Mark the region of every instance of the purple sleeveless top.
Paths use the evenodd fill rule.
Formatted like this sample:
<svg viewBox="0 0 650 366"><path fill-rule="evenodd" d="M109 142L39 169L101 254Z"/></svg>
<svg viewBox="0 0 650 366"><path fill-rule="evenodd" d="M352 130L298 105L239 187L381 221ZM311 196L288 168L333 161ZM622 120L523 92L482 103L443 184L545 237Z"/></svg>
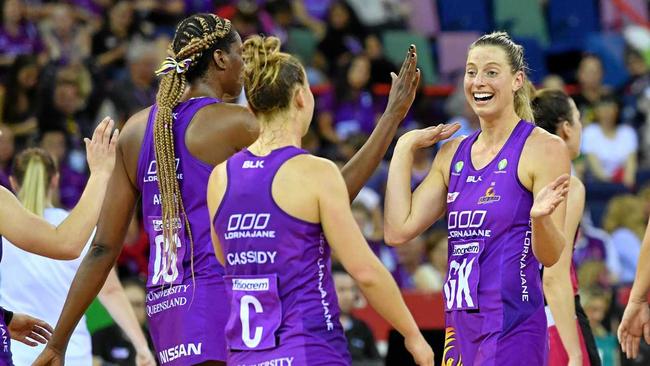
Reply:
<svg viewBox="0 0 650 366"><path fill-rule="evenodd" d="M4 312L2 311L2 307L0 307L0 366L13 366L12 357L10 349L10 344L11 340L9 332L8 327L5 322L4 316ZM0 262L2 258L2 245L0 245ZM2 236L0 236L0 243L2 243Z"/></svg>
<svg viewBox="0 0 650 366"><path fill-rule="evenodd" d="M445 362L462 359L463 364L506 364L517 357L506 352L509 341L536 345L543 360L546 324L539 263L533 255L531 241L530 211L533 201L532 193L520 183L517 173L520 156L527 139L535 126L523 120L518 123L505 144L493 160L480 170L472 166L471 149L481 131L476 132L461 142L451 163L447 205L448 237L448 275L444 288L445 307L448 331L455 332L455 338L446 340L451 350L445 353ZM516 337L509 336L522 333Z"/></svg>
<svg viewBox="0 0 650 366"><path fill-rule="evenodd" d="M221 101L213 98L193 98L178 105L173 111L174 121L173 128L177 173L181 195L192 233L194 261L194 275L196 280L214 278L223 274L223 268L216 259L210 237L210 223L206 200L207 183L213 167L192 156L185 144L185 133L195 113L203 107ZM147 289L158 288L163 285L180 284L187 280L191 281L190 253L191 253L189 236L186 232L184 222L180 222L179 237L177 241L177 253L174 257L163 238L161 217L162 210L160 194L157 183L155 155L153 137L153 130L157 108L154 104L149 116L138 163L137 177L138 187L142 194L142 205L144 225L150 240L150 252L148 270Z"/></svg>
<svg viewBox="0 0 650 366"><path fill-rule="evenodd" d="M279 168L288 160L307 151L291 146L273 150L268 156L259 157L246 150L237 153L227 161L228 186L214 220L214 226L222 246L226 261L225 278L231 311L226 330L226 338L229 350L228 362L235 364L268 364L331 365L347 365L351 362L343 329L339 320L339 309L330 269L330 249L325 239L321 225L304 221L289 215L278 206L272 196L272 182Z"/></svg>

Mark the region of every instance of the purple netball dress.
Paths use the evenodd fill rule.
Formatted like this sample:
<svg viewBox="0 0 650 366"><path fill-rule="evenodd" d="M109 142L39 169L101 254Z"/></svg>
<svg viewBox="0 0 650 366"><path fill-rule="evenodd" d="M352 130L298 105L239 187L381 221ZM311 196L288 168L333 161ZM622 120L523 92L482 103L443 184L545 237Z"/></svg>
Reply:
<svg viewBox="0 0 650 366"><path fill-rule="evenodd" d="M535 127L522 119L518 124L499 153L487 166L478 170L472 166L471 148L481 132L476 132L461 142L451 164L451 173L447 198L448 239L448 276L444 287L446 330L443 365L521 365L523 361L528 365L545 365L547 350L547 330L539 263L533 255L531 241L530 211L534 197L520 182L517 175L519 159L526 140Z"/></svg>
<svg viewBox="0 0 650 366"><path fill-rule="evenodd" d="M347 365L351 363L343 330L339 320L339 309L330 269L330 249L324 237L321 225L303 221L287 214L275 202L272 196L272 184L275 174L284 162L297 155L308 152L289 146L272 151L268 156L258 157L245 150L234 155L227 163L228 185L224 198L215 216L214 226L222 245L226 263L226 287L231 308L226 328L226 340L228 348L228 365L238 366L269 365L286 366Z"/></svg>
<svg viewBox="0 0 650 366"><path fill-rule="evenodd" d="M176 172L185 209L189 221L193 239L194 273L194 287L191 267L190 242L183 220L173 223L179 227L179 236L176 240L177 254L173 254L163 238L161 199L157 183L156 166L153 138L153 129L157 107L151 109L139 158L137 177L142 197L143 220L150 242L146 306L150 331L157 356L161 365L190 365L210 360L224 361L227 356L223 328L227 318L228 306L225 300L225 289L222 276L223 268L216 259L210 237L210 221L206 201L207 182L213 168L193 157L185 144L185 133L194 115L200 108L220 101L212 98L193 98L178 105L173 112L174 120L173 129L176 159Z"/></svg>

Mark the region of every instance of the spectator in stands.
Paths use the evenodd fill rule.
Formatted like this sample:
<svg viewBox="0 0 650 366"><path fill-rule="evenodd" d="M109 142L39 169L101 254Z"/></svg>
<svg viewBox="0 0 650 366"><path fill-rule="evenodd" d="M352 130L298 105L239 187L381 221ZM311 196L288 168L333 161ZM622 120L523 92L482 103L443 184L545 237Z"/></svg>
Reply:
<svg viewBox="0 0 650 366"><path fill-rule="evenodd" d="M404 28L404 20L408 7L398 0L345 0L359 17L359 21L368 29L376 31L381 31L390 28Z"/></svg>
<svg viewBox="0 0 650 366"><path fill-rule="evenodd" d="M615 336L604 327L603 323L609 310L610 304L609 296L601 290L596 289L586 293L582 300L583 306L589 320L590 326L593 332L597 347L604 366L614 366L619 364L618 349L618 344Z"/></svg>
<svg viewBox="0 0 650 366"><path fill-rule="evenodd" d="M60 64L76 63L80 63L86 60L91 54L91 31L89 27L78 20L75 16L75 10L70 4L56 4L47 22L42 22L41 33L50 61Z"/></svg>
<svg viewBox="0 0 650 366"><path fill-rule="evenodd" d="M596 120L594 109L596 103L604 95L610 92L608 88L603 85L603 70L602 61L596 55L588 54L581 59L577 72L577 78L579 86L579 95L572 96L581 114L583 123L585 127Z"/></svg>
<svg viewBox="0 0 650 366"><path fill-rule="evenodd" d="M448 260L448 243L447 232L444 230L434 230L427 236L426 245L426 249L425 249L428 261L425 265L431 268L433 275L432 290L436 292L442 291L446 279Z"/></svg>
<svg viewBox="0 0 650 366"><path fill-rule="evenodd" d="M267 2L265 9L271 18L272 20L272 26L271 33L279 38L284 45L288 40L288 33L289 29L294 23L294 17L292 5L290 0L276 0Z"/></svg>
<svg viewBox="0 0 650 366"><path fill-rule="evenodd" d="M253 0L237 0L234 14L231 19L234 28L237 29L243 40L252 35L261 34L269 34L272 30L272 22L271 18L267 12L259 6L257 1Z"/></svg>
<svg viewBox="0 0 650 366"><path fill-rule="evenodd" d="M134 9L133 5L130 1L120 0L109 10L107 17L101 30L93 36L92 43L92 54L98 67L111 79L115 79L126 65L126 55L128 48L128 44L131 38L136 32L137 26L134 21Z"/></svg>
<svg viewBox="0 0 650 366"><path fill-rule="evenodd" d="M0 17L2 23L0 26L0 71L13 63L15 58L20 55L39 55L43 56L42 62L46 59L43 50L43 45L37 29L34 25L25 18L25 7L22 0L5 0L2 6Z"/></svg>
<svg viewBox="0 0 650 366"><path fill-rule="evenodd" d="M582 151L586 156L589 173L598 181L623 184L629 188L633 188L636 182L637 163L638 137L632 126L619 124L619 109L617 101L613 95L603 95L596 103L595 115L597 120L584 128L583 136Z"/></svg>
<svg viewBox="0 0 650 366"><path fill-rule="evenodd" d="M16 139L16 143L19 149L31 143L36 137L38 130L38 125L36 115L36 110L39 104L38 84L40 69L36 57L28 55L21 55L16 58L9 70L8 76L8 80L5 87L0 86L0 123L5 123L13 132Z"/></svg>
<svg viewBox="0 0 650 366"><path fill-rule="evenodd" d="M375 34L369 34L365 40L365 52L370 61L370 84L372 85L381 83L390 85L391 81L390 73L393 72L397 73L397 67L385 57L383 50L383 46L379 37Z"/></svg>
<svg viewBox="0 0 650 366"><path fill-rule="evenodd" d="M11 165L15 150L14 145L14 136L12 130L5 125L0 124L0 185L6 188L11 191L12 189L9 180Z"/></svg>
<svg viewBox="0 0 650 366"><path fill-rule="evenodd" d="M76 151L72 153L68 153L66 137L64 130L58 129L50 129L42 133L40 147L47 151L54 159L59 169L59 193L53 197L53 202L56 207L63 207L67 209L73 208L80 198L88 178L84 173L86 165L84 155Z"/></svg>
<svg viewBox="0 0 650 366"><path fill-rule="evenodd" d="M110 326L96 331L92 336L92 351L95 360L111 365L120 366L135 366L137 353L135 349L124 332L116 323ZM130 278L122 281L122 285L129 301L136 315L136 317L145 335L147 335L149 345L149 349L153 349L146 321L145 296L144 284L136 278Z"/></svg>
<svg viewBox="0 0 650 366"><path fill-rule="evenodd" d="M565 90L565 83L561 76L554 74L548 74L542 81L542 89L552 89Z"/></svg>
<svg viewBox="0 0 650 366"><path fill-rule="evenodd" d="M637 127L645 122L646 113L638 109L638 101L650 88L650 69L646 63L642 54L637 50L629 46L625 52L625 62L630 78L621 89L619 94L623 96L623 120L628 123Z"/></svg>
<svg viewBox="0 0 650 366"><path fill-rule="evenodd" d="M429 266L424 265L425 253L425 247L426 243L423 236L418 236L399 246L395 247L398 263L398 267L396 273L396 281L402 289L423 291L428 292L433 292L436 288L436 272Z"/></svg>
<svg viewBox="0 0 650 366"><path fill-rule="evenodd" d="M360 298L360 293L352 277L343 270L333 270L333 277L340 310L340 321L343 327L348 343L348 348L353 361L353 365L357 363L371 361L379 361L380 359L372 332L365 322L354 317L351 313L358 303Z"/></svg>
<svg viewBox="0 0 650 366"><path fill-rule="evenodd" d="M322 137L331 144L337 144L353 134L362 133L368 135L372 132L381 109L378 108L375 98L369 89L370 71L370 61L367 56L361 54L354 57L336 83L334 89L320 98L319 106L320 112L317 117L318 128Z"/></svg>
<svg viewBox="0 0 650 366"><path fill-rule="evenodd" d="M108 98L106 102L110 103L115 115L115 120L120 127L126 121L128 117L134 114L138 111L154 103L157 89L157 81L155 77L155 70L164 57L157 45L139 38L135 38L128 46L126 58L128 66L128 74L111 86L108 92Z"/></svg>
<svg viewBox="0 0 650 366"><path fill-rule="evenodd" d="M142 209L134 210L134 214L130 223L127 229L123 248L117 260L118 270L120 277L133 277L146 278L148 273L149 244L147 235L138 214Z"/></svg>
<svg viewBox="0 0 650 366"><path fill-rule="evenodd" d="M603 228L610 233L613 245L619 256L621 263L620 283L629 284L633 282L640 252L641 242L645 231L646 221L644 221L644 205L635 195L622 195L610 199L603 223Z"/></svg>
<svg viewBox="0 0 650 366"><path fill-rule="evenodd" d="M134 8L137 12L140 19L153 24L157 32L165 34L171 38L174 34L175 27L182 19L186 13L186 4L185 0L133 0ZM204 1L204 3L208 3L208 1Z"/></svg>
<svg viewBox="0 0 650 366"><path fill-rule="evenodd" d="M363 42L367 34L367 30L360 22L357 15L349 5L344 0L340 0L333 3L329 9L326 34L318 46L320 53L325 56L328 64L327 66L328 74L334 75L338 69L349 63L353 55L360 53L363 49Z"/></svg>

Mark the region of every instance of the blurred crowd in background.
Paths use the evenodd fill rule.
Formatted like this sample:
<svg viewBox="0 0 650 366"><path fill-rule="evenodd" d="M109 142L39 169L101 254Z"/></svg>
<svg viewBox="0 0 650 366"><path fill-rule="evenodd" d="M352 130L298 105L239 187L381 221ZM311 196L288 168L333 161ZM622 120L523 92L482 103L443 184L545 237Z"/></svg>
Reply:
<svg viewBox="0 0 650 366"><path fill-rule="evenodd" d="M574 163L574 171L587 185L587 206L574 253L583 301L606 365L650 363L650 346L644 345L641 357L634 362L620 358L614 333L634 277L641 242L650 213L650 45L649 3L644 0L137 0L1 0L0 17L0 184L10 189L9 179L14 155L27 147L40 146L53 155L61 170L57 205L69 209L78 201L88 176L83 142L103 116L111 116L120 126L135 112L154 103L157 89L155 71L163 59L177 22L192 12L211 12L230 19L242 38L257 33L280 36L285 50L298 56L305 65L317 101L313 124L304 141L304 148L343 164L362 146L386 105L391 71L397 71L409 44L416 44L422 76L421 89L401 130L457 121L463 125L458 134L469 134L480 126L458 85L462 82L467 46L484 32L506 29L525 48L531 79L537 87L564 88L574 97L584 123L582 154ZM372 248L405 291L440 292L446 275L447 238L444 223L397 249L383 244L382 210L389 155L353 204L354 215ZM146 316L142 280L146 276L149 247L138 210L132 220L117 268L144 328ZM353 357L358 360L381 360L369 328L350 314L363 301L350 277L337 271L335 278ZM134 364L128 342L98 308L93 308L94 351L100 364ZM418 151L414 164L413 188L428 174L436 149Z"/></svg>

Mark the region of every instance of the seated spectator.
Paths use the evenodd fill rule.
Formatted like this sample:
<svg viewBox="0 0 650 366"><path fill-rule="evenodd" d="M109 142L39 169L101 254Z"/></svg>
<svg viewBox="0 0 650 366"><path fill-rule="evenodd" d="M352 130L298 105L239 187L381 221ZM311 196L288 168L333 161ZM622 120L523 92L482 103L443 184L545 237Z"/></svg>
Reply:
<svg viewBox="0 0 650 366"><path fill-rule="evenodd" d="M0 123L4 123L13 131L18 148L20 149L33 143L37 136L38 126L36 115L36 110L39 105L38 84L40 68L35 57L30 55L21 55L16 58L9 70L8 79L5 89L0 85Z"/></svg>
<svg viewBox="0 0 650 366"><path fill-rule="evenodd" d="M383 46L377 34L369 34L365 40L365 51L370 61L370 84L372 85L381 83L386 84L391 84L392 80L390 74L391 72L398 73L396 66L386 58L383 50Z"/></svg>
<svg viewBox="0 0 650 366"><path fill-rule="evenodd" d="M361 133L368 135L373 131L377 119L381 112L369 88L370 68L370 62L367 56L363 55L355 56L339 78L333 90L321 97L319 104L320 113L316 116L320 135L331 144L337 144L344 140L351 135Z"/></svg>
<svg viewBox="0 0 650 366"><path fill-rule="evenodd" d="M434 280L432 284L432 290L436 292L442 291L447 277L448 253L448 243L447 232L444 230L434 230L427 236L426 247L426 251L428 262L425 266L429 266L435 275L432 279Z"/></svg>
<svg viewBox="0 0 650 366"><path fill-rule="evenodd" d="M618 343L615 335L610 332L604 327L603 323L609 310L610 304L609 297L601 290L596 289L585 294L582 298L582 304L589 321L596 343L598 350L604 365L619 365L618 348Z"/></svg>
<svg viewBox="0 0 650 366"><path fill-rule="evenodd" d="M340 310L340 321L343 327L348 343L348 348L354 364L356 362L381 360L376 347L374 338L371 330L363 321L354 317L351 313L353 309L357 306L360 296L359 290L351 276L342 270L333 271L333 277Z"/></svg>
<svg viewBox="0 0 650 366"><path fill-rule="evenodd" d="M561 76L554 74L550 74L545 77L542 81L542 89L550 89L565 90L565 83Z"/></svg>
<svg viewBox="0 0 650 366"><path fill-rule="evenodd" d="M123 366L132 366L136 365L136 358L137 352L126 335L116 323L110 326L96 331L92 336L92 351L94 360L101 362L108 365ZM149 348L153 349L146 321L145 294L144 283L136 278L122 280L122 285L129 301L135 312L136 317L144 333L148 337Z"/></svg>
<svg viewBox="0 0 650 366"><path fill-rule="evenodd" d="M644 209L643 204L636 196L630 195L623 195L612 198L608 205L603 222L603 228L610 233L612 239L613 247L617 252L621 262L621 270L619 281L624 284L631 284L635 276L642 239L645 231L646 223L644 219Z"/></svg>
<svg viewBox="0 0 650 366"><path fill-rule="evenodd" d="M42 23L41 30L42 37L45 44L50 61L59 64L80 63L88 59L91 53L91 30L89 26L82 23L75 16L75 10L70 4L56 4L51 13L48 20Z"/></svg>
<svg viewBox="0 0 650 366"><path fill-rule="evenodd" d="M616 100L612 95L601 97L596 104L596 121L583 129L582 152L586 155L588 171L597 181L611 183L621 183L631 189L636 183L638 138L634 129L628 125L619 125L619 108Z"/></svg>
<svg viewBox="0 0 650 366"><path fill-rule="evenodd" d="M41 62L44 62L46 57L44 52L44 48L39 34L37 28L25 18L25 6L22 0L5 0L2 6L2 16L0 28L0 70L5 71L8 66L14 63L16 57L22 55L37 55L41 56Z"/></svg>
<svg viewBox="0 0 650 366"><path fill-rule="evenodd" d="M111 7L105 20L102 28L92 37L92 54L95 59L96 64L108 79L116 79L124 70L126 63L126 55L128 48L128 44L132 36L136 33L137 27L134 21L134 9L133 5L130 1L120 0Z"/></svg>
<svg viewBox="0 0 650 366"><path fill-rule="evenodd" d="M10 186L9 178L14 151L14 139L13 132L6 125L0 124L0 185L12 191L11 184Z"/></svg>
<svg viewBox="0 0 650 366"><path fill-rule="evenodd" d="M149 244L148 237L140 220L137 213L142 211L136 209L128 227L124 241L124 245L117 261L118 271L120 277L131 277L146 278L148 272Z"/></svg>
<svg viewBox="0 0 650 366"><path fill-rule="evenodd" d="M404 23L404 19L409 6L405 6L398 0L347 0L348 3L358 16L361 23L370 30L380 31L389 28L405 28Z"/></svg>
<svg viewBox="0 0 650 366"><path fill-rule="evenodd" d="M575 102L581 115L581 120L585 126L597 120L594 112L595 104L601 97L610 93L610 89L603 85L603 68L601 60L595 55L588 54L583 57L580 62L577 73L577 77L579 88L579 94L573 96Z"/></svg>
<svg viewBox="0 0 650 366"><path fill-rule="evenodd" d="M130 116L150 105L154 104L157 90L157 80L154 72L164 57L155 43L136 38L129 44L127 54L128 74L109 87L107 100L104 102L110 104L102 108L109 108L116 114L114 119L120 127Z"/></svg>
<svg viewBox="0 0 650 366"><path fill-rule="evenodd" d="M581 286L589 287L588 283L597 284L600 286L610 286L617 283L622 270L620 260L617 252L612 242L611 237L607 232L599 228L595 227L589 218L584 216L578 229L577 238L574 247L573 262L574 262ZM598 267L598 271L588 270L595 276L587 276L591 278L586 284L580 277L582 267L592 267L595 263Z"/></svg>
<svg viewBox="0 0 650 366"><path fill-rule="evenodd" d="M65 131L58 129L50 129L42 133L40 147L47 151L54 159L59 169L59 192L53 198L54 206L69 209L75 206L79 199L87 182L88 176L84 174L86 167L85 156L77 151L68 152Z"/></svg>
<svg viewBox="0 0 650 366"><path fill-rule="evenodd" d="M398 265L397 271L394 274L397 282L401 289L422 291L427 292L432 292L436 290L436 284L437 274L433 268L424 264L425 254L425 241L422 236L418 236L413 239L396 247L395 250L397 255Z"/></svg>
<svg viewBox="0 0 650 366"><path fill-rule="evenodd" d="M626 68L629 74L629 78L620 91L623 98L623 107L622 114L623 121L636 127L644 123L646 118L645 113L637 108L639 99L650 89L650 69L646 63L642 54L634 48L628 47L625 52L625 60Z"/></svg>
<svg viewBox="0 0 650 366"><path fill-rule="evenodd" d="M343 0L339 0L334 2L329 9L327 24L327 30L324 37L318 46L318 50L327 62L327 74L332 75L336 74L337 70L343 67L350 62L353 56L359 53L363 50L363 41L367 35L367 31L360 22L354 10Z"/></svg>

